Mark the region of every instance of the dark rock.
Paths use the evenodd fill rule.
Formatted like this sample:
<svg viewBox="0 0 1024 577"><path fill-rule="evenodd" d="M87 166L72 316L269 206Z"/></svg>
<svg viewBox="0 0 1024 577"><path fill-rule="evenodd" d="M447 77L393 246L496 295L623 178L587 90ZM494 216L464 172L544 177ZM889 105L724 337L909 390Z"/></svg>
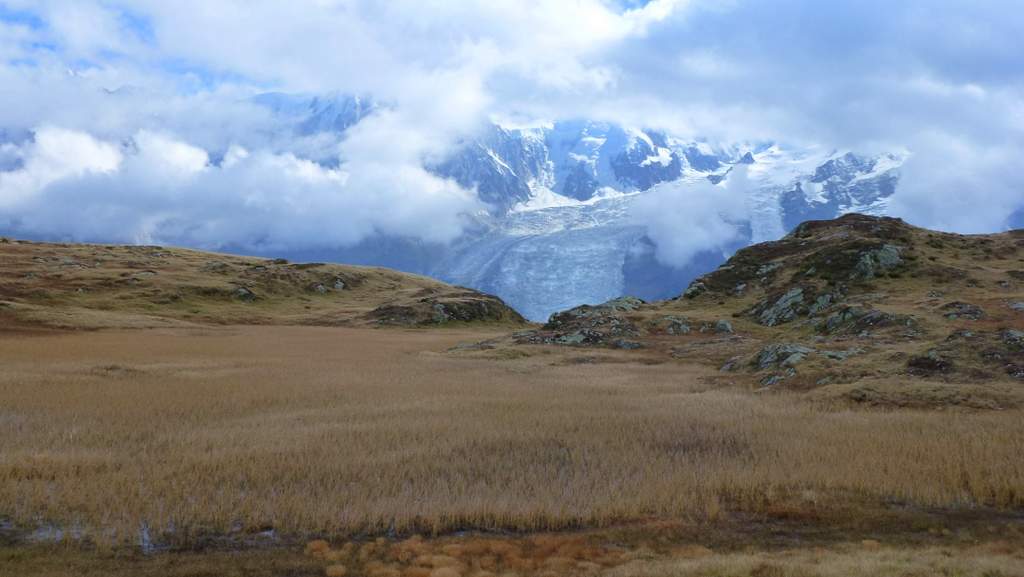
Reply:
<svg viewBox="0 0 1024 577"><path fill-rule="evenodd" d="M927 355L921 356L915 356L908 360L907 365L910 373L919 376L928 376L936 374L946 374L952 372L954 368L954 364L952 360L942 357L934 351L930 351Z"/></svg>
<svg viewBox="0 0 1024 577"><path fill-rule="evenodd" d="M821 355L833 360L843 361L852 356L863 354L865 350L858 348L851 349L840 351L820 351Z"/></svg>
<svg viewBox="0 0 1024 577"><path fill-rule="evenodd" d="M683 294L683 297L690 299L696 298L698 296L704 293L708 290L706 285L702 282L698 280L692 282Z"/></svg>
<svg viewBox="0 0 1024 577"><path fill-rule="evenodd" d="M568 310L553 314L544 328L551 330L557 330L564 327L593 320L593 324L606 324L601 319L615 316L619 313L633 311L643 305L643 300L628 296L615 299L599 305L582 305Z"/></svg>
<svg viewBox="0 0 1024 577"><path fill-rule="evenodd" d="M625 350L633 350L643 348L642 344L638 342L624 339L616 339L611 342L611 347L613 348Z"/></svg>
<svg viewBox="0 0 1024 577"><path fill-rule="evenodd" d="M642 300L632 297L621 297L599 305L584 305L552 315L547 324L542 328L553 331L570 332L583 328L593 330L599 329L613 336L634 336L638 334L638 330L634 324L621 316L621 313L634 311L644 304Z"/></svg>
<svg viewBox="0 0 1024 577"><path fill-rule="evenodd" d="M985 315L984 311L979 306L968 303L956 301L944 305L941 310L944 311L944 316L950 320L964 319L973 320L981 320Z"/></svg>
<svg viewBox="0 0 1024 577"><path fill-rule="evenodd" d="M471 291L465 293L441 297L427 297L405 304L391 304L383 305L368 313L367 317L381 324L407 326L441 324L452 322L525 322L522 317L497 297Z"/></svg>
<svg viewBox="0 0 1024 577"><path fill-rule="evenodd" d="M887 313L874 309L867 309L858 307L846 306L830 315L818 325L820 331L826 334L862 334L874 329L895 326L914 326L915 322L911 317Z"/></svg>
<svg viewBox="0 0 1024 577"><path fill-rule="evenodd" d="M1013 310L1021 312L1024 312L1024 302L1014 302L1009 305L1009 307Z"/></svg>
<svg viewBox="0 0 1024 577"><path fill-rule="evenodd" d="M1003 340L1006 344L1019 349L1024 350L1024 331L1013 329L1009 329L1003 332L1002 337Z"/></svg>

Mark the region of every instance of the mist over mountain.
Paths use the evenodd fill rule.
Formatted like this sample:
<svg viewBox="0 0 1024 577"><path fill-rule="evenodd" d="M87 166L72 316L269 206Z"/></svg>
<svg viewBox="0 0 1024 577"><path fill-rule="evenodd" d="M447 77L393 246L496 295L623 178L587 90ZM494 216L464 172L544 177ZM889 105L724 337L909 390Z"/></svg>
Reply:
<svg viewBox="0 0 1024 577"><path fill-rule="evenodd" d="M890 197L895 193L903 157L899 152L868 156L852 152L791 149L769 142L724 144L678 138L666 133L580 119L532 127L509 128L490 123L455 147L452 153L429 167L432 172L475 192L482 205L461 235L447 246L381 235L341 251L294 252L293 256L382 265L424 274L498 295L531 319L543 320L553 312L583 303L599 303L626 293L650 300L672 297L698 275L723 263L735 250L751 243L776 239L803 220L831 218L849 212L884 214ZM344 132L382 104L354 96L302 97L274 94L257 96L254 101L287 118L297 135Z"/></svg>
<svg viewBox="0 0 1024 577"><path fill-rule="evenodd" d="M1007 1L969 4L946 1L823 3L812 2L559 0L428 3L300 0L293 6L228 2L216 8L198 0L164 3L136 0L14 0L0 7L0 233L30 239L176 245L244 253L387 265L494 292L536 320L557 309L628 293L651 299L670 295L743 245L779 237L802 221L853 212L897 215L916 225L961 233L995 232L1024 225L1024 181L1016 166L1024 151L1024 109L1017 52L1021 11Z"/></svg>

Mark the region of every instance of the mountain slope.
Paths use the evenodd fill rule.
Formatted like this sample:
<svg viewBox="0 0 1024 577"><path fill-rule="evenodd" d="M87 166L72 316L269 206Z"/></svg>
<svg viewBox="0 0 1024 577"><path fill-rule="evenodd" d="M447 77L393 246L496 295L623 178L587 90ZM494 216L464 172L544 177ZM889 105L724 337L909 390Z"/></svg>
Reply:
<svg viewBox="0 0 1024 577"><path fill-rule="evenodd" d="M427 168L472 190L488 207L487 214L475 215L476 224L451 246L424 248L394 239L376 238L355 249L338 249L338 255L316 254L314 258L369 263L418 273L497 294L532 320L542 321L559 309L578 303L597 303L628 292L649 299L666 298L701 271L722 263L734 250L753 242L776 240L803 220L829 218L853 211L884 215L889 197L895 192L903 156L896 154L866 155L817 149L794 149L771 143L713 143L652 130L578 118L525 128L510 128L491 123L455 146L448 156ZM699 254L691 263L673 270L654 259L654 246L642 223L632 217L632 203L664 186L705 187L709 185L733 188L745 203L748 223L741 223L738 242ZM364 98L336 94L317 98L268 93L253 101L267 108L297 135L341 132L387 105ZM431 255L418 261L411 256L427 252Z"/></svg>
<svg viewBox="0 0 1024 577"><path fill-rule="evenodd" d="M597 306L578 307L553 316L543 328L511 338L516 345L562 345L602 349L622 349L651 362L709 363L721 369L718 384L748 387L768 392L776 390L814 390L816 395L875 405L997 407L1024 404L1024 231L972 236L936 232L911 226L898 219L850 214L834 220L805 222L780 241L763 243L740 250L721 267L695 280L680 298L647 304L637 299L622 298Z"/></svg>
<svg viewBox="0 0 1024 577"><path fill-rule="evenodd" d="M182 323L247 324L374 325L425 326L461 322L523 323L522 317L496 297L415 275L385 269L315 263L293 264L281 259L250 258L154 246L48 244L0 239L0 320L11 326L39 325L80 328L131 326L159 326Z"/></svg>

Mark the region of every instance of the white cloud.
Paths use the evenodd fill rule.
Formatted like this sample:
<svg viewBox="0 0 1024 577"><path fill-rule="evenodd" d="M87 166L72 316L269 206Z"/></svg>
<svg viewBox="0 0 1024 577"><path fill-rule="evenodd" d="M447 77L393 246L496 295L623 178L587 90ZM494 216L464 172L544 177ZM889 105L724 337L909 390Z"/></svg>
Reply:
<svg viewBox="0 0 1024 577"><path fill-rule="evenodd" d="M736 165L723 186L716 186L706 181L696 184L680 182L669 182L657 186L636 201L633 210L633 219L647 230L647 235L655 245L655 258L665 265L680 268L690 263L695 256L702 252L716 250L726 251L728 246L741 239L743 222L747 217L743 193L748 185L746 165Z"/></svg>
<svg viewBox="0 0 1024 577"><path fill-rule="evenodd" d="M122 242L159 242L205 247L239 246L275 250L297 247L334 247L352 245L376 233L415 237L430 242L446 243L462 232L462 215L478 209L475 198L452 182L437 178L420 168L359 160L333 170L289 154L251 153L235 145L220 166L209 165L205 152L164 134L139 132L123 155L116 146L80 132L49 128L37 131L35 141L25 144L21 152L23 167L0 174L0 223L6 218L16 231L74 240L103 239Z"/></svg>
<svg viewBox="0 0 1024 577"><path fill-rule="evenodd" d="M912 223L941 230L965 233L984 233L1007 229L1010 215L1024 206L1024 192L1019 164L1024 155L1024 143L1007 143L997 147L979 146L950 134L936 131L923 135L910 148L912 154L901 169L901 184L892 199L889 212Z"/></svg>
<svg viewBox="0 0 1024 577"><path fill-rule="evenodd" d="M184 180L192 177L206 169L209 163L209 156L205 150L174 139L169 136L144 130L139 132L134 138L134 142L138 149L138 160L144 164L155 176L173 181Z"/></svg>
<svg viewBox="0 0 1024 577"><path fill-rule="evenodd" d="M1011 0L972 3L938 0L819 2L808 0L649 1L579 0L296 0L290 3L238 0L7 0L5 6L30 18L0 22L0 130L18 149L0 148L0 203L35 195L69 197L67 181L80 184L77 205L144 221L145 234L214 240L213 230L226 231L232 242L347 241L377 229L440 240L458 232L461 211L476 209L467 192L422 170L423 163L442 156L487 118L546 120L586 117L722 141L767 140L858 150L868 145L915 151L893 206L919 224L969 230L998 226L1000 213L1021 206L1024 177L1005 167L1019 156L1024 134L1024 97L1017 46L1024 15ZM297 136L248 98L267 90L372 94L391 106L346 135ZM60 172L20 141L37 126L59 126L127 155L117 171ZM311 240L283 229L311 227L307 209L344 210L353 215L346 232L322 230ZM46 214L60 207L22 204L22 213L7 208L7 219L45 224L48 234L65 234ZM143 193L114 196L84 186L102 178L138 184ZM243 207L235 219L253 218L253 224L221 222L220 206ZM262 217L258 207L305 220L277 225ZM151 182L142 171L164 171L182 181ZM670 204L686 196L678 191L651 196ZM173 204L184 197L198 205L185 212ZM129 140L138 150L122 151L120 144ZM706 231L712 240L726 234L718 229ZM95 230L98 239L121 229ZM183 213L197 225L173 220ZM698 234L680 240L701 243Z"/></svg>
<svg viewBox="0 0 1024 577"><path fill-rule="evenodd" d="M108 174L118 170L122 161L122 155L116 146L99 141L87 134L51 127L43 127L36 132L34 141L22 148L10 147L7 153L18 158L23 166L14 170L0 173L0 209L16 207L20 202L30 198L49 185L62 180L81 177L91 174Z"/></svg>

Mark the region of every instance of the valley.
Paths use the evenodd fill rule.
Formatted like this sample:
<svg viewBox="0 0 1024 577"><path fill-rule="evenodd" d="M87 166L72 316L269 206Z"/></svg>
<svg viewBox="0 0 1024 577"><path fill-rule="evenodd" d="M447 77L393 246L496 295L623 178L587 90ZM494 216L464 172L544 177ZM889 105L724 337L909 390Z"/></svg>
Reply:
<svg viewBox="0 0 1024 577"><path fill-rule="evenodd" d="M562 311L543 325L526 323L494 297L393 271L226 256L158 247L0 242L5 274L0 290L0 574L25 576L104 575L343 575L376 577L715 575L1016 575L1024 571L1024 461L1024 392L1021 388L1020 233L970 237L922 230L893 219L851 215L832 221L807 222L778 242L755 245L695 281L677 299L648 303L630 297Z"/></svg>

